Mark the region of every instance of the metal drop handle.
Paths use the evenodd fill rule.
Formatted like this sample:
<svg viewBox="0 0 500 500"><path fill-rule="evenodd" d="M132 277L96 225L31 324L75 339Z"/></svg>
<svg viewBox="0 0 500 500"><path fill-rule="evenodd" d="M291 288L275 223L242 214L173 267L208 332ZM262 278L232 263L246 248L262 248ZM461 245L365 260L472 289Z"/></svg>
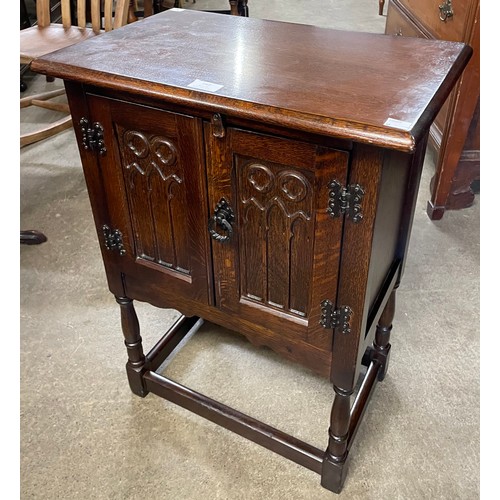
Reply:
<svg viewBox="0 0 500 500"><path fill-rule="evenodd" d="M211 237L218 242L225 243L231 240L233 233L233 228L231 224L234 220L234 213L232 209L223 197L217 204L215 208L213 217L208 220L208 229ZM225 234L221 234L217 231L217 227L221 228Z"/></svg>
<svg viewBox="0 0 500 500"><path fill-rule="evenodd" d="M454 14L452 4L452 0L445 0L445 2L439 6L440 16L439 16L441 21L446 22L448 18L452 18Z"/></svg>

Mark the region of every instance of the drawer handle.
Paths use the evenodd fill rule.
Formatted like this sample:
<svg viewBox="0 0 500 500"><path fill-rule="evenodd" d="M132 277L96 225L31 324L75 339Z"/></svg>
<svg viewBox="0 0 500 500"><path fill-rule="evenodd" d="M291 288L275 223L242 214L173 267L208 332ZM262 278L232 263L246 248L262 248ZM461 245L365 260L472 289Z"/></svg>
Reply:
<svg viewBox="0 0 500 500"><path fill-rule="evenodd" d="M452 0L446 0L444 3L439 6L440 13L440 17L439 15L441 21L446 22L448 18L452 18L454 14L452 4Z"/></svg>
<svg viewBox="0 0 500 500"><path fill-rule="evenodd" d="M213 217L209 219L208 228L210 235L216 241L223 243L230 241L233 235L233 229L231 224L234 220L234 212L223 197L217 204L215 209ZM219 234L216 229L218 225L227 234Z"/></svg>

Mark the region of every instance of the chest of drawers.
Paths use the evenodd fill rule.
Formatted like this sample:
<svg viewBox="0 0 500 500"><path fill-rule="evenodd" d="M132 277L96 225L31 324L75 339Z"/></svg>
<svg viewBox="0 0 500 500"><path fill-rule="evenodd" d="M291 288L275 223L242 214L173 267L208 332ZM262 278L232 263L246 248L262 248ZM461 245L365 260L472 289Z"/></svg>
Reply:
<svg viewBox="0 0 500 500"><path fill-rule="evenodd" d="M431 127L429 143L435 159L436 170L431 182L427 211L432 220L441 219L446 209L461 209L471 206L479 190L480 170L480 87L479 83L480 39L480 0L436 0L425 2L414 0L390 0L388 7L385 34L465 42L473 48L473 57Z"/></svg>
<svg viewBox="0 0 500 500"><path fill-rule="evenodd" d="M336 31L307 26L173 9L35 61L34 70L64 78L109 287L120 307L122 328L128 353L127 372L132 392L143 397L152 392L197 413L320 474L323 486L338 493L342 488L350 448L375 384L384 378L388 364L395 293L403 271L429 127L469 59L471 49L463 44ZM332 380L335 396L323 451L177 383L156 372L185 334L198 328L203 320L227 327ZM134 300L180 311L181 317L148 353L144 354ZM365 374L360 389L356 385L360 374Z"/></svg>

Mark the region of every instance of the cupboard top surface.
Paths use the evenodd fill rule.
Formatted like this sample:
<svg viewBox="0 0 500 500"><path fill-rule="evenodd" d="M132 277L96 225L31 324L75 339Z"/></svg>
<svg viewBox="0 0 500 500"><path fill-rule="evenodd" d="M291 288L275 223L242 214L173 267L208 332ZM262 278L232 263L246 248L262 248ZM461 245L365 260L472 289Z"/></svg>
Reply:
<svg viewBox="0 0 500 500"><path fill-rule="evenodd" d="M415 143L431 123L470 57L470 48L460 43L333 30L312 26L178 9L172 9L43 57L32 63L32 70L66 79L122 91L137 93L154 98L259 121L406 151L413 151Z"/></svg>

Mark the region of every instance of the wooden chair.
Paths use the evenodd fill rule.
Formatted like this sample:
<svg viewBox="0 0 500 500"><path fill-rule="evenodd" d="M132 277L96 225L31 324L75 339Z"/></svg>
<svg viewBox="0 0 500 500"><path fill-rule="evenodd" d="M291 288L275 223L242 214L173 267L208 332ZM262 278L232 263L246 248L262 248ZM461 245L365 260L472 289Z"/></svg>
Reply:
<svg viewBox="0 0 500 500"><path fill-rule="evenodd" d="M54 51L80 42L105 31L120 27L127 23L127 17L129 10L130 0L61 0L62 24L50 22L50 0L37 0L36 4L37 24L20 32L20 63L29 65L36 58ZM64 102L54 102L50 99L66 94L64 89L60 89L22 98L20 102L20 108L35 106L64 113L64 117L33 132L21 135L20 143L21 147L25 146L52 136L72 126L68 105ZM87 19L87 6L90 2L90 23Z"/></svg>
<svg viewBox="0 0 500 500"><path fill-rule="evenodd" d="M50 0L37 0L36 4L37 12L37 24L20 32L20 64L30 64L36 58L54 51L80 42L104 31L108 31L126 24L129 11L130 0L61 0L62 23L50 23ZM21 135L20 142L21 147L28 145L55 135L62 131L71 127L72 123L68 104L64 102L52 102L51 99L65 94L64 88L22 98L20 102L20 108L35 106L64 113L64 117L33 132ZM48 240L43 233L35 230L20 230L20 244L36 245ZM87 7L90 2L90 23L87 22ZM71 12L72 5L76 5L76 12Z"/></svg>
<svg viewBox="0 0 500 500"><path fill-rule="evenodd" d="M197 9L217 13L228 14L246 17L249 17L248 0L228 0L229 5L229 9L223 10L213 10ZM168 9L163 4L162 0L143 0L144 6L144 12L151 12L152 15ZM191 2L195 4L197 0L175 0L173 3L173 7L179 8L183 8L185 3Z"/></svg>

